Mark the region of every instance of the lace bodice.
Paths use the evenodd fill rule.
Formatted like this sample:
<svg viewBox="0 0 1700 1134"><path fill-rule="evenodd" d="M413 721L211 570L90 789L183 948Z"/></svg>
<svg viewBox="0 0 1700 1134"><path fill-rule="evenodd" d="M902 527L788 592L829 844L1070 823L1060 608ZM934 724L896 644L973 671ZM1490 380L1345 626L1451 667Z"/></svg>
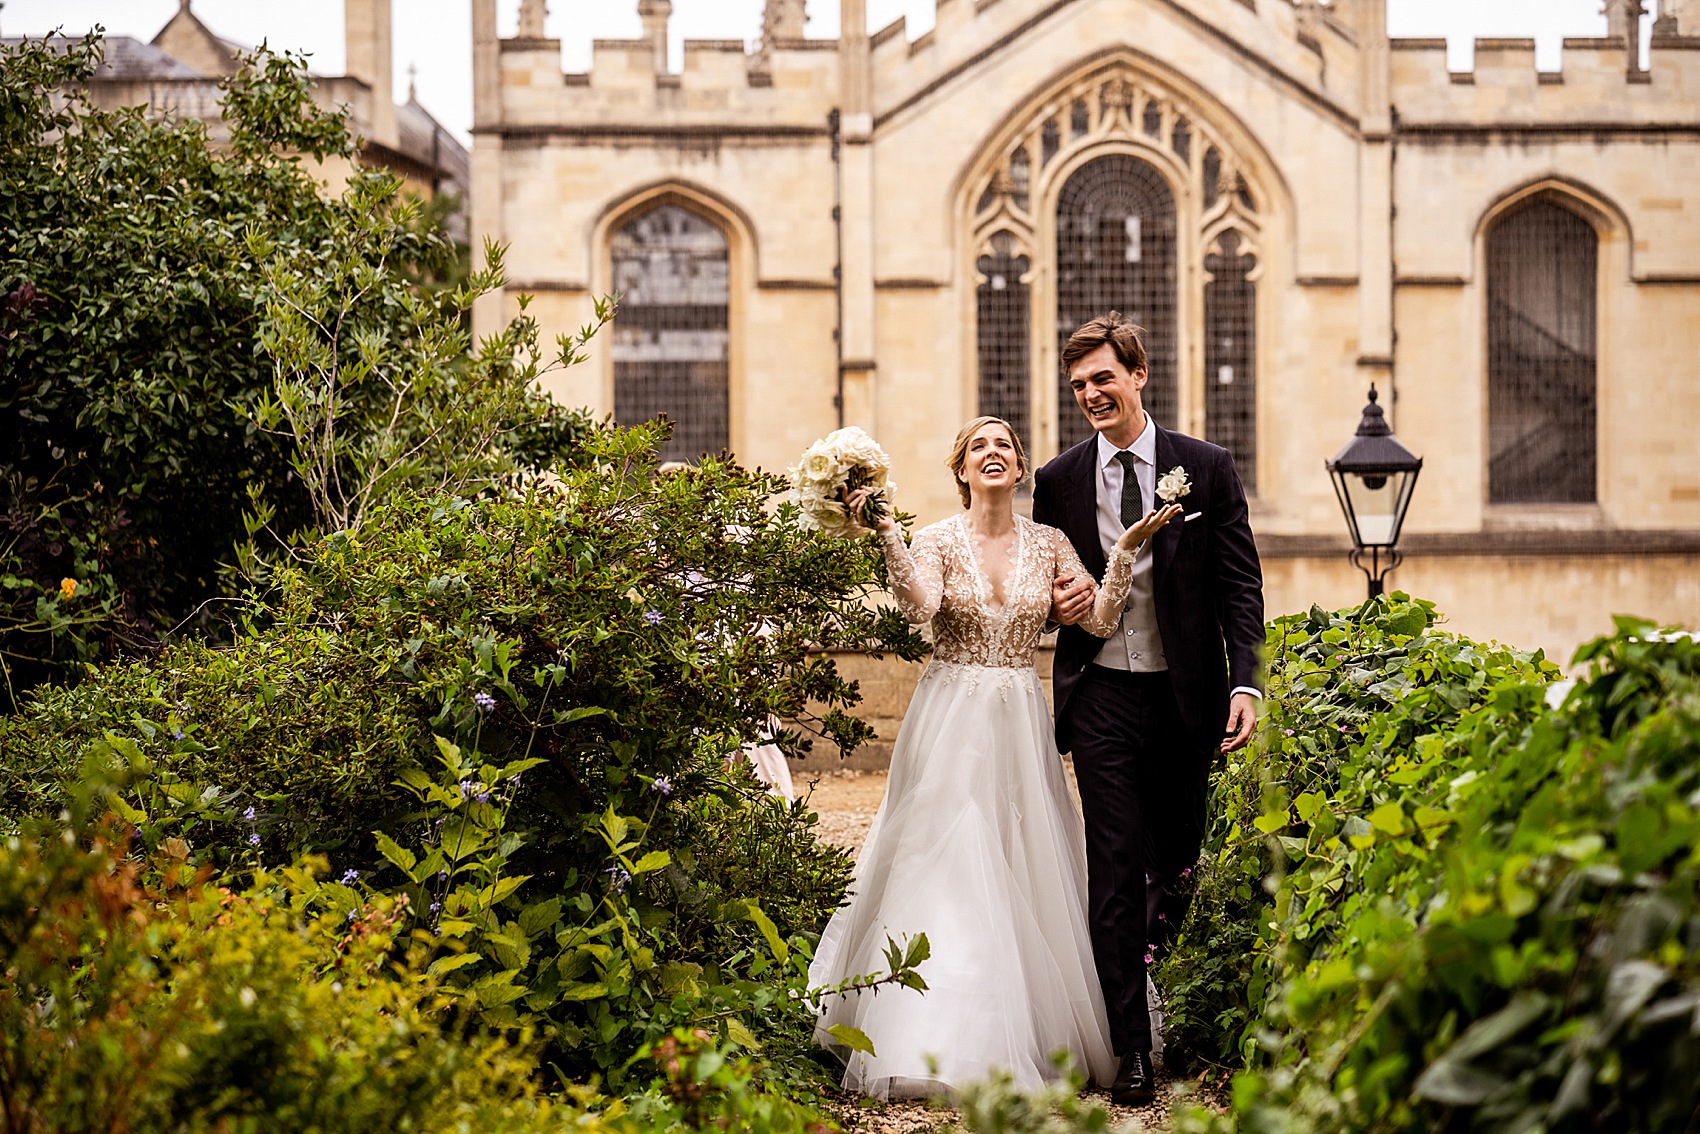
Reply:
<svg viewBox="0 0 1700 1134"><path fill-rule="evenodd" d="M1090 578L1073 547L1062 531L1016 516L1016 543L1002 608L994 608L994 595L962 513L922 529L908 548L897 529L881 534L894 596L906 617L915 624L933 624L936 660L947 663L1015 668L1032 666L1034 651L1052 606L1052 584L1060 577ZM1118 624L1131 580L1135 554L1118 551L1112 556L1092 610L1081 625L1095 635L1106 638Z"/></svg>

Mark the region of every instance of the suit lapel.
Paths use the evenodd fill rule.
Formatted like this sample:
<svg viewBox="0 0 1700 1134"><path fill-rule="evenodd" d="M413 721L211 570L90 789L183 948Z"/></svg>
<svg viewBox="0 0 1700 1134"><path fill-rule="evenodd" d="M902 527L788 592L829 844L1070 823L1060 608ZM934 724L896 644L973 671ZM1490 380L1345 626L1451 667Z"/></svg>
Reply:
<svg viewBox="0 0 1700 1134"><path fill-rule="evenodd" d="M1179 546L1184 522L1176 521L1168 524L1156 534L1153 550L1154 593L1161 593L1167 570ZM1178 458L1168 432L1158 425L1156 431L1156 476L1159 480L1166 472L1182 462ZM1162 507L1162 501L1154 498L1153 507ZM1184 498L1181 502L1184 506L1186 502Z"/></svg>
<svg viewBox="0 0 1700 1134"><path fill-rule="evenodd" d="M1101 579L1106 566L1097 530L1097 488L1096 441L1095 436L1076 449L1074 465L1065 471L1071 488L1065 495L1067 502L1067 532L1084 564L1094 577Z"/></svg>

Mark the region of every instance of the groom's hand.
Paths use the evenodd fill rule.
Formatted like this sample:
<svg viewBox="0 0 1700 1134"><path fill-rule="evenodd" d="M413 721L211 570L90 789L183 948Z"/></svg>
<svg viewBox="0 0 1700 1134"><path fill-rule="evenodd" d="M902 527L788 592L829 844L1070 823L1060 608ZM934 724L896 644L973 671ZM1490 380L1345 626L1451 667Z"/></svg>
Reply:
<svg viewBox="0 0 1700 1134"><path fill-rule="evenodd" d="M1231 752L1243 747L1249 740L1256 725L1256 699L1251 693L1239 692L1232 696L1224 737L1220 746L1223 753Z"/></svg>
<svg viewBox="0 0 1700 1134"><path fill-rule="evenodd" d="M1090 578L1080 579L1069 576L1056 579L1053 584L1053 602L1049 620L1059 625L1074 625L1080 622L1091 609L1095 596L1095 588Z"/></svg>

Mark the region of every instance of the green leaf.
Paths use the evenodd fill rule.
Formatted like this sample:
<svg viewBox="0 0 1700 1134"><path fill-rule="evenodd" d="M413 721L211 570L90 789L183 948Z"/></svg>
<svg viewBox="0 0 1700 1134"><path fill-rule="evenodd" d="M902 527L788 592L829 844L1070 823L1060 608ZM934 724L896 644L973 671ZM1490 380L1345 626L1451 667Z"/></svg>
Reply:
<svg viewBox="0 0 1700 1134"><path fill-rule="evenodd" d="M826 1029L835 1041L853 1051L863 1053L871 1057L876 1055L873 1043L864 1032L851 1026L840 1024Z"/></svg>
<svg viewBox="0 0 1700 1134"><path fill-rule="evenodd" d="M1264 835L1271 835L1283 829L1289 825L1289 816L1285 810L1278 812L1270 812L1259 816L1253 820L1253 826Z"/></svg>
<svg viewBox="0 0 1700 1134"><path fill-rule="evenodd" d="M405 873L410 875L418 861L414 853L400 846L389 836L381 831L374 832L378 848L381 854Z"/></svg>
<svg viewBox="0 0 1700 1134"><path fill-rule="evenodd" d="M749 901L747 916L757 927L766 941L775 959L782 965L788 963L789 949L780 936L774 923L754 901Z"/></svg>
<svg viewBox="0 0 1700 1134"><path fill-rule="evenodd" d="M531 877L528 875L517 875L502 878L492 885L484 888L478 892L477 901L480 909L491 909L511 895Z"/></svg>
<svg viewBox="0 0 1700 1134"><path fill-rule="evenodd" d="M738 1016L730 1016L725 1021L726 1031L728 1039L742 1047L752 1051L759 1051L762 1047L754 1035Z"/></svg>
<svg viewBox="0 0 1700 1134"><path fill-rule="evenodd" d="M648 873L665 867L671 863L671 855L665 850L655 850L647 853L634 864L631 871L634 875Z"/></svg>
<svg viewBox="0 0 1700 1134"><path fill-rule="evenodd" d="M1378 829L1395 836L1402 834L1407 828L1406 816L1397 801L1388 801L1375 808L1368 816L1368 821L1373 828Z"/></svg>
<svg viewBox="0 0 1700 1134"><path fill-rule="evenodd" d="M467 952L438 958L427 967L427 974L433 978L440 978L452 972L476 963L483 959L480 953L474 952Z"/></svg>
<svg viewBox="0 0 1700 1134"><path fill-rule="evenodd" d="M561 986L558 994L560 999L568 1001L581 1001L601 999L608 996L608 988L606 984L599 982L594 983L570 982Z"/></svg>
<svg viewBox="0 0 1700 1134"><path fill-rule="evenodd" d="M552 928L560 919L562 904L558 897L552 897L544 901L527 905L521 912L517 920L520 928L528 937L534 937Z"/></svg>

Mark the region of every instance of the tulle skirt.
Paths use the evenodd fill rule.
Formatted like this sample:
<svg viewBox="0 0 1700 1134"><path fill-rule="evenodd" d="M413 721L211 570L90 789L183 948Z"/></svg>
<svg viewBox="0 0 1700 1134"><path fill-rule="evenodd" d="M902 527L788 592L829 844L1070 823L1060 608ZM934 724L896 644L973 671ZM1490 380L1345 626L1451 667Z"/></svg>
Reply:
<svg viewBox="0 0 1700 1134"><path fill-rule="evenodd" d="M1077 1067L1105 1085L1116 1071L1087 925L1084 834L1055 746L1051 715L1035 670L968 666L933 661L920 681L894 747L886 795L859 856L849 902L830 919L809 975L816 987L884 970L886 938L926 933L932 956L919 967L929 991L895 987L828 998L818 1024L817 1038L846 1061L845 1089L879 1098L948 1094L999 1067L1028 1090L1055 1076L1054 1053L1068 1051ZM859 1029L871 1039L876 1055L854 1052L835 1042L826 1030L842 1023Z"/></svg>

